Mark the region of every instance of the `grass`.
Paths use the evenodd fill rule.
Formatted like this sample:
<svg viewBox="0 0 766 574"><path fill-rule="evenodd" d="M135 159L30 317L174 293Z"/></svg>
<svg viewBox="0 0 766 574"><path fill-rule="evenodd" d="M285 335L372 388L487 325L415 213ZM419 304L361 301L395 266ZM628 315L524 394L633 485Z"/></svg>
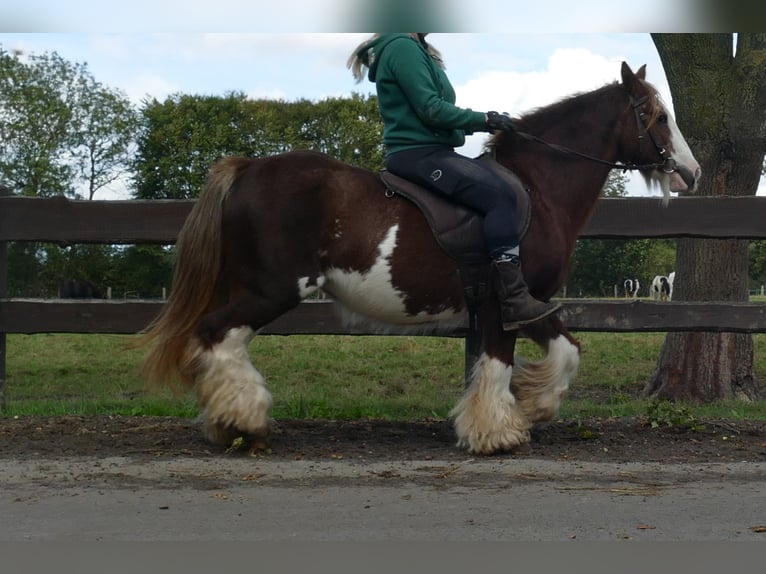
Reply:
<svg viewBox="0 0 766 574"><path fill-rule="evenodd" d="M254 363L267 379L275 400L273 414L276 418L377 418L404 420L430 417L445 418L462 391L464 362L463 339L415 337L293 336L256 337L250 347ZM132 336L104 335L42 334L8 336L5 416L81 414L149 415L194 417L199 411L191 395L177 396L166 390L146 389L137 373L143 351L131 348ZM582 346L581 368L562 407L561 417L566 419L644 415L651 404L637 397L651 375L665 335L660 333L578 333ZM694 416L766 420L766 402L747 403L727 402L688 407ZM766 380L766 335L754 335L756 376L760 382ZM529 341L521 340L517 352L536 359L541 354Z"/></svg>

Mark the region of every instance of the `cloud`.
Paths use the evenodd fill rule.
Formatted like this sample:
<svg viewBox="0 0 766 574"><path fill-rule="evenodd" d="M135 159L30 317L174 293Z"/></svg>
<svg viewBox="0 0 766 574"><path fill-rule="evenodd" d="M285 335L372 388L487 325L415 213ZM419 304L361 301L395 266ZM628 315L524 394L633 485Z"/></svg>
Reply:
<svg viewBox="0 0 766 574"><path fill-rule="evenodd" d="M544 69L527 72L508 72L495 70L484 72L462 85L455 86L458 105L481 111L492 110L509 113L514 116L551 103L563 97L579 92L595 89L609 82L619 79L621 61L601 56L584 49L558 49L551 54ZM467 155L476 155L480 150L487 135L477 134L471 137L461 152Z"/></svg>

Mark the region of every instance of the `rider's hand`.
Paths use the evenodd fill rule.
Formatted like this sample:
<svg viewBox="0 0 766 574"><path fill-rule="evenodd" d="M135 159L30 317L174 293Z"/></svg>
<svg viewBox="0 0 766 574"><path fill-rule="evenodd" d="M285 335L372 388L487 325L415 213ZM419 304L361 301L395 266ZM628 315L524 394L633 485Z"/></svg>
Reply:
<svg viewBox="0 0 766 574"><path fill-rule="evenodd" d="M494 111L486 112L486 124L491 132L502 131L513 133L517 130L516 129L514 122L507 114L500 114Z"/></svg>

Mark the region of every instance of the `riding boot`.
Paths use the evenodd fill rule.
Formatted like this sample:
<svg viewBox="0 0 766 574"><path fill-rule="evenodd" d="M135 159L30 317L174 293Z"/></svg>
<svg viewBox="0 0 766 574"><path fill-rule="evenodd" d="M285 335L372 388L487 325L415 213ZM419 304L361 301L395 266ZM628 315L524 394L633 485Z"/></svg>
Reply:
<svg viewBox="0 0 766 574"><path fill-rule="evenodd" d="M515 330L546 317L559 309L561 305L557 303L540 301L531 296L522 275L520 265L513 261L496 261L492 263L493 269L492 277L493 281L493 287L501 305L501 317L504 331Z"/></svg>

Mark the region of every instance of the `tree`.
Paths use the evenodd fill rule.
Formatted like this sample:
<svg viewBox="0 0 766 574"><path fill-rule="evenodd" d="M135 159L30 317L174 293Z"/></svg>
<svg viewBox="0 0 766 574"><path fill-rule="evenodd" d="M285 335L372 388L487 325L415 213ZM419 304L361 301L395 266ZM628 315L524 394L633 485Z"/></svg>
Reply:
<svg viewBox="0 0 766 574"><path fill-rule="evenodd" d="M89 200L99 190L119 177L127 166L138 118L135 109L123 93L106 87L95 81L85 64L69 62L54 52L28 56L23 62L17 53L9 54L0 49L0 133L4 134L0 142L0 174L14 190L23 194L40 196L59 195L77 196L77 189L84 184Z"/></svg>
<svg viewBox="0 0 766 574"><path fill-rule="evenodd" d="M766 33L739 33L736 38L736 51L733 34L652 34L670 86L677 120L703 169L698 195L755 195L760 178L766 149ZM753 370L753 343L750 334L718 333L670 333L666 336L654 374L644 390L646 396L701 401L728 398L751 400L757 397L757 386ZM748 297L748 240L718 240L682 239L678 242L675 270L674 300L701 300L746 301Z"/></svg>
<svg viewBox="0 0 766 574"><path fill-rule="evenodd" d="M26 64L19 60L18 55L12 55L0 50L0 133L4 134L0 142L0 170L7 184L14 190L26 195L42 195L73 194L74 168L64 160L71 133L70 129L77 82L84 70L83 66L69 63L54 53L40 56L31 55Z"/></svg>
<svg viewBox="0 0 766 574"><path fill-rule="evenodd" d="M135 134L139 125L139 116L132 104L123 92L102 85L89 76L84 76L80 85L79 101L74 111L70 149L73 162L76 166L79 179L86 187L88 199L92 200L96 192L106 187L124 175L130 164L131 157L135 147Z"/></svg>
<svg viewBox="0 0 766 574"><path fill-rule="evenodd" d="M250 100L242 93L233 93L223 97L175 94L161 103L155 100L145 102L142 109L143 125L138 138L138 149L133 166L134 178L132 184L134 196L141 199L179 199L196 197L203 185L210 165L225 156L236 155L263 157L296 149L310 149L321 151L341 160L372 169L380 169L383 165L382 126L375 98L356 96L341 99L333 98L314 103L308 100L290 102L267 100Z"/></svg>

